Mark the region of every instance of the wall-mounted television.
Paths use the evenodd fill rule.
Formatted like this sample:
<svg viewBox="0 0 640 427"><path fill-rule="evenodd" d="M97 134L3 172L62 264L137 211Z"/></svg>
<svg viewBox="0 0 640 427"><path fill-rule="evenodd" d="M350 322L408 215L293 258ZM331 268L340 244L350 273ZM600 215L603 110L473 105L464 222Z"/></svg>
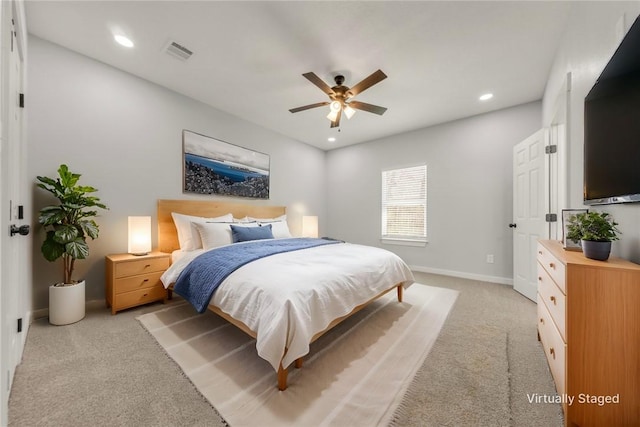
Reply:
<svg viewBox="0 0 640 427"><path fill-rule="evenodd" d="M618 48L585 99L584 130L584 203L588 205L640 202L640 18L637 18Z"/></svg>

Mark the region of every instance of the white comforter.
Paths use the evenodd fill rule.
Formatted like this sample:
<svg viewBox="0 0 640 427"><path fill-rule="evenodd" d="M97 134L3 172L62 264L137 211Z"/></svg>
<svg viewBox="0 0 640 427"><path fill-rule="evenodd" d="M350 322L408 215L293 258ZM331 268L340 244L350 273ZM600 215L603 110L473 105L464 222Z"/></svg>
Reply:
<svg viewBox="0 0 640 427"><path fill-rule="evenodd" d="M413 283L413 276L407 265L395 254L379 248L346 243L338 243L274 255L251 262L232 273L218 288L209 303L248 326L257 336L257 353L277 370L281 362L284 368L296 359L308 353L310 341L315 334L325 329L335 319L347 314L359 305L397 284L402 284L406 287ZM175 282L180 273L188 263L203 251L193 251L174 258L174 262L161 278L166 287Z"/></svg>

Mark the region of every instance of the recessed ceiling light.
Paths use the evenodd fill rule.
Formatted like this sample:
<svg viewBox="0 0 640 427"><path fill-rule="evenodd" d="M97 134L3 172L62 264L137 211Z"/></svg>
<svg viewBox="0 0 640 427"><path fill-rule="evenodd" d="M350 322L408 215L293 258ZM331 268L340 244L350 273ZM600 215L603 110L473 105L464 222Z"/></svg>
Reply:
<svg viewBox="0 0 640 427"><path fill-rule="evenodd" d="M491 93L487 93L482 95L479 97L479 100L484 101L491 99L493 96L493 94Z"/></svg>
<svg viewBox="0 0 640 427"><path fill-rule="evenodd" d="M122 35L115 35L114 38L120 45L130 48L134 46L134 43L128 38Z"/></svg>
<svg viewBox="0 0 640 427"><path fill-rule="evenodd" d="M330 142L335 142L336 140L336 138L334 137L329 137L328 140Z"/></svg>

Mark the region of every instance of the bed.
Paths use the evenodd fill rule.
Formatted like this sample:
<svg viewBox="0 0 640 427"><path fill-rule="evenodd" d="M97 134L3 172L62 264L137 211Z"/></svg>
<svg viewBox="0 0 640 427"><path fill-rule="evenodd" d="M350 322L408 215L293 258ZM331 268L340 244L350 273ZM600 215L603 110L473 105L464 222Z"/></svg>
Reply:
<svg viewBox="0 0 640 427"><path fill-rule="evenodd" d="M228 227L232 225L197 225L204 248L189 247L188 251L180 250L185 240L178 238L178 231L172 215L187 215L201 218L218 219L223 224L230 218L251 220L271 229L286 222L286 208L281 206L253 205L214 201L182 200L158 200L158 245L160 251L172 254L172 265L163 276L163 282L170 292L176 282L184 294L188 281L187 274L198 274L207 257L235 257L235 251L251 250L261 245L309 245L303 250L287 250L246 263L225 277L210 298L198 310L210 310L255 338L258 355L269 362L277 374L277 385L280 390L286 390L288 367L292 364L300 369L303 356L308 353L310 344L336 325L390 291L396 291L399 303L403 298L403 290L413 282L413 275L404 262L392 253L378 248L322 239L299 239L273 233L279 239L240 242L212 249L207 248L207 227Z"/></svg>

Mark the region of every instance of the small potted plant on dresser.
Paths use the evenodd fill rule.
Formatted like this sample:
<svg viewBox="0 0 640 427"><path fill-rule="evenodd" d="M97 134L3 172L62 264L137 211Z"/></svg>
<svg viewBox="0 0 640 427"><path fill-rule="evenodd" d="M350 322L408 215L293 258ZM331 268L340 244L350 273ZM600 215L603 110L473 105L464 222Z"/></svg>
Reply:
<svg viewBox="0 0 640 427"><path fill-rule="evenodd" d="M58 177L54 179L37 175L37 186L49 192L58 200L57 204L44 207L39 211L39 223L44 226L46 236L41 248L44 258L51 262L61 259L63 266L63 282L49 286L49 323L56 325L64 325L77 322L85 317L85 282L72 279L76 259L87 259L89 252L87 237L94 239L98 237L99 229L93 218L98 215L95 208L108 209L97 197L90 194L97 191L94 187L77 185L81 174L72 173L64 163L58 169Z"/></svg>
<svg viewBox="0 0 640 427"><path fill-rule="evenodd" d="M567 238L575 242L580 242L585 257L592 259L604 261L608 259L611 251L611 242L619 239L618 234L621 234L617 228L617 224L607 212L593 212L580 213L570 217L569 218L567 227L568 231Z"/></svg>

